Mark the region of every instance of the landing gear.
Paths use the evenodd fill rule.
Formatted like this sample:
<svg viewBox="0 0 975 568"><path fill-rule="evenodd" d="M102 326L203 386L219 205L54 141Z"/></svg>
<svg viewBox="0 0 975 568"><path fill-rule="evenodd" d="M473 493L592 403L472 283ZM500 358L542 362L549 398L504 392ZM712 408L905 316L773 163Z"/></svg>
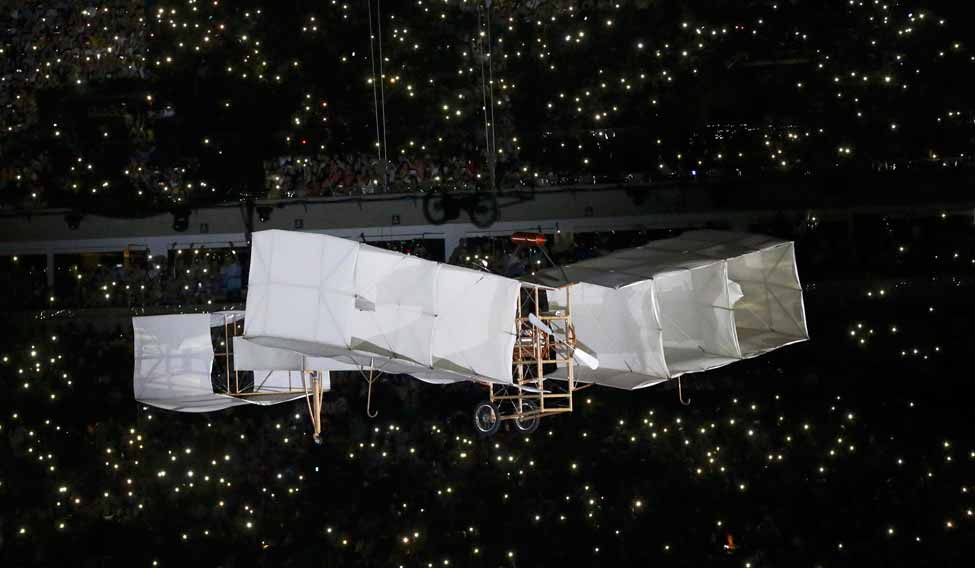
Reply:
<svg viewBox="0 0 975 568"><path fill-rule="evenodd" d="M540 415L537 414L538 406L532 401L526 400L521 403L522 407L519 415L528 414L529 417L514 418L514 423L518 431L527 434L529 434L537 430L540 424Z"/></svg>
<svg viewBox="0 0 975 568"><path fill-rule="evenodd" d="M494 435L500 427L501 423L501 419L500 414L496 405L489 401L484 401L477 406L474 413L474 424L479 434L484 437L489 437Z"/></svg>
<svg viewBox="0 0 975 568"><path fill-rule="evenodd" d="M534 432L539 428L541 416L538 412L538 405L533 401L525 400L521 402L521 410L518 409L518 402L512 401L502 401L513 406L512 414L507 415L503 418L498 404L488 401L481 402L474 410L474 424L479 434L483 437L490 437L497 433L503 419L511 419L517 431L526 434Z"/></svg>
<svg viewBox="0 0 975 568"><path fill-rule="evenodd" d="M577 351L575 336L570 314L571 307L569 288L564 288L557 309L551 310L548 306L547 289L533 286L524 289L523 300L517 304L516 336L512 359L512 382L503 384L487 381L483 383L488 389L489 399L476 406L474 417L475 427L482 437L495 435L502 421L510 421L515 431L524 434L531 434L539 429L541 418L573 411L573 392L583 387L576 387L574 369L574 357ZM546 375L565 380L547 381Z"/></svg>

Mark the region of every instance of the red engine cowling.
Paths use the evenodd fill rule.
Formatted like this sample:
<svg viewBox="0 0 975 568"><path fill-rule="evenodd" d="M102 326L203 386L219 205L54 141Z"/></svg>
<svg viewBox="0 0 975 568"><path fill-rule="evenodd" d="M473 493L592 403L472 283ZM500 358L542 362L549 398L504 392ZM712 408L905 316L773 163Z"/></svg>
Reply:
<svg viewBox="0 0 975 568"><path fill-rule="evenodd" d="M511 235L511 242L518 244L528 244L538 246L544 246L547 240L545 236L538 233L516 232Z"/></svg>

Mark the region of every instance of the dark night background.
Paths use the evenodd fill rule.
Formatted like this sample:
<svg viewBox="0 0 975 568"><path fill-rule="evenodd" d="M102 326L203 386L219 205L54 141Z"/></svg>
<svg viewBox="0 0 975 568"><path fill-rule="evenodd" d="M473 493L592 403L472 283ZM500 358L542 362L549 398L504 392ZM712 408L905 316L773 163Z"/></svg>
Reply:
<svg viewBox="0 0 975 568"><path fill-rule="evenodd" d="M153 1L109 0L87 7L73 1L0 1L0 216L29 215L48 207L87 216L137 217L218 203L347 197L357 192L487 192L493 155L500 191L582 183L627 183L636 201L656 187L705 188L718 204L759 203L772 187L778 202L810 206L920 204L912 219L857 213L856 229L810 217L752 226L751 230L794 240L812 341L685 379L681 406L674 383L632 392L596 387L577 394L575 413L544 420L536 434L477 438L470 411L485 395L475 385L433 386L404 377L383 377L372 395L378 418L365 416L366 387L359 375L337 374L325 404L325 445L312 445L303 402L195 416L154 410L132 400L132 314L239 308L240 292L202 284L224 265L247 266L247 249L196 249L113 273L123 254L58 259L56 288L46 288L44 256L0 256L4 332L0 345L0 565L414 566L657 565L704 566L968 566L975 519L975 448L970 421L971 290L975 267L975 221L969 203L975 151L974 58L965 3L748 1L500 1L459 1L365 2ZM565 264L669 235L668 231L584 232L552 256ZM388 187L377 154L367 5L381 27ZM452 260L437 242L413 239L383 245L436 260ZM481 67L489 29L494 89L482 89ZM497 255L497 238L467 242L467 253ZM485 128L483 99L495 98L493 128Z"/></svg>

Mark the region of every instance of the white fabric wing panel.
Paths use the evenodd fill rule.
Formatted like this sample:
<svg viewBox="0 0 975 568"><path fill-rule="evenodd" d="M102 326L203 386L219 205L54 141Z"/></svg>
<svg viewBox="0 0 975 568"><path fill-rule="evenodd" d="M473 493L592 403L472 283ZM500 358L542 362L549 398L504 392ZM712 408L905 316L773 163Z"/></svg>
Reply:
<svg viewBox="0 0 975 568"><path fill-rule="evenodd" d="M289 392L299 390L304 390L305 387L302 382L301 371L281 370L254 370L254 388L255 392ZM309 384L306 378L305 385Z"/></svg>
<svg viewBox="0 0 975 568"><path fill-rule="evenodd" d="M600 369L593 370L583 365L575 365L574 376L582 382L594 382L602 385L630 389L657 383L670 377L664 355L663 333L655 303L652 281L644 281L619 289L584 283L573 285L570 290L572 316L577 339L584 350L598 356ZM549 292L550 305L553 309L566 307L565 289ZM565 371L560 371L557 376L566 377Z"/></svg>
<svg viewBox="0 0 975 568"><path fill-rule="evenodd" d="M272 337L286 340L292 339L348 348L351 341L351 316L355 303L353 280L358 243L341 239L323 238L317 235L280 231L265 231L254 234L253 241L245 324L245 336Z"/></svg>
<svg viewBox="0 0 975 568"><path fill-rule="evenodd" d="M594 350L600 361L600 369L594 372L576 367L581 380L626 389L638 388L686 373L710 369L808 339L801 288L797 274L793 244L764 236L718 231L690 231L683 235L564 267L566 275L573 283L573 319L579 340ZM628 311L615 308L623 301L619 293L636 287L651 290L653 310L631 307ZM633 338L636 329L644 333L662 332L662 349L640 346ZM564 282L560 270L549 270L539 274L539 281L553 286ZM643 349L647 361L663 361L662 365L638 367L634 363L634 349Z"/></svg>
<svg viewBox="0 0 975 568"><path fill-rule="evenodd" d="M254 391L266 394L277 393L281 396L274 397L242 397L245 401L256 404L267 405L299 399L306 396L305 389L311 389L310 380L306 375L303 380L302 371L287 370L254 370ZM326 371L322 373L324 390L331 390L330 374Z"/></svg>
<svg viewBox="0 0 975 568"><path fill-rule="evenodd" d="M790 243L780 243L758 251L743 255L728 261L729 277L741 285L743 297L735 306L736 325L743 356L750 357L809 338L805 315L803 296L795 264L794 245Z"/></svg>
<svg viewBox="0 0 975 568"><path fill-rule="evenodd" d="M214 354L210 332L210 314L191 314L138 317L133 317L134 341L134 394L137 401L164 409L188 412L205 412L224 409L246 403L231 397L212 392L211 373Z"/></svg>
<svg viewBox="0 0 975 568"><path fill-rule="evenodd" d="M352 371L369 369L368 365L364 366L344 363L333 359L318 357L309 357L294 351L269 347L251 341L243 337L238 336L233 339L234 351L234 369L240 371L271 370L287 370L294 371L307 370L330 371Z"/></svg>
<svg viewBox="0 0 975 568"><path fill-rule="evenodd" d="M664 352L671 377L688 372L702 371L729 363L740 358L735 329L734 315L730 307L726 264L722 262L713 262L693 269L667 273L656 277L653 282L664 334Z"/></svg>
<svg viewBox="0 0 975 568"><path fill-rule="evenodd" d="M243 310L231 310L223 311L210 313L210 326L215 327L232 324L241 320L245 317L245 313Z"/></svg>
<svg viewBox="0 0 975 568"><path fill-rule="evenodd" d="M434 330L432 345L434 369L453 372L466 376L477 376L508 383L512 382L512 357L516 332L515 321L520 285L517 281L493 275L441 264L436 283L437 324Z"/></svg>
<svg viewBox="0 0 975 568"><path fill-rule="evenodd" d="M238 336L233 338L233 356L234 370L238 371L271 370L303 370L303 358L301 354L291 351L266 347L248 340L243 337Z"/></svg>
<svg viewBox="0 0 975 568"><path fill-rule="evenodd" d="M332 358L351 364L410 374L426 380L461 380L476 377L510 384L515 315L520 284L514 280L475 271L443 265L330 236L273 230L254 233L245 336L260 345L295 351L311 356Z"/></svg>
<svg viewBox="0 0 975 568"><path fill-rule="evenodd" d="M233 350L234 369L238 371L252 371L254 375L254 391L264 393L279 393L281 396L269 397L241 397L248 403L262 405L271 405L298 399L305 396L304 389L309 386L307 378L303 384L301 372L306 369L325 370L323 366L307 366L319 362L306 357L296 352L266 347L238 336L233 339ZM330 387L329 374L324 372L326 391ZM321 360L330 364L332 360Z"/></svg>
<svg viewBox="0 0 975 568"><path fill-rule="evenodd" d="M730 281L740 284L743 296L734 306L737 336L743 357L752 357L809 338L801 286L798 276L793 243L762 235L717 231L694 231L683 234L676 240L703 257L726 259Z"/></svg>
<svg viewBox="0 0 975 568"><path fill-rule="evenodd" d="M413 257L370 247L360 247L355 265L356 311L352 320L352 339L351 348L409 361L428 368L434 365L429 340L433 332L435 316L435 284L439 267L435 264Z"/></svg>

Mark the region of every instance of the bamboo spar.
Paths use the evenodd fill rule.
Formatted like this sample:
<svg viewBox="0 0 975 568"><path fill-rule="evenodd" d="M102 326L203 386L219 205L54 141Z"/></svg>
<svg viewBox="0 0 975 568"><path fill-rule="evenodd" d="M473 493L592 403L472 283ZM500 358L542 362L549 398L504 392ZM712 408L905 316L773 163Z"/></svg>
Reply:
<svg viewBox="0 0 975 568"><path fill-rule="evenodd" d="M229 393L231 392L230 387L230 359L229 352L230 354L229 337L226 318L224 315L224 325L225 339L224 348L226 355L225 360L226 382L226 392Z"/></svg>

